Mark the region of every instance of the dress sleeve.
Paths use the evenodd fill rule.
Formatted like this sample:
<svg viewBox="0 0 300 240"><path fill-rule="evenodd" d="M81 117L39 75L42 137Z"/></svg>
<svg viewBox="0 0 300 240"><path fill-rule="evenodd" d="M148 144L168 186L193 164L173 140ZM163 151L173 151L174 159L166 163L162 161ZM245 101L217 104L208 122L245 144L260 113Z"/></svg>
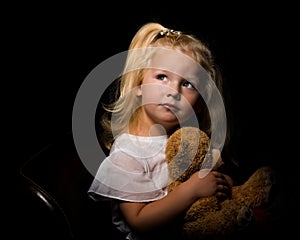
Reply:
<svg viewBox="0 0 300 240"><path fill-rule="evenodd" d="M158 184L166 182L167 175L163 168L160 172L153 173L148 171L147 161L144 159L138 159L121 151L117 151L108 156L101 164L99 168L88 192L90 196L96 199L103 197L135 202L147 202L157 200L163 197L167 194L167 187L163 184ZM159 180L156 178L163 178Z"/></svg>

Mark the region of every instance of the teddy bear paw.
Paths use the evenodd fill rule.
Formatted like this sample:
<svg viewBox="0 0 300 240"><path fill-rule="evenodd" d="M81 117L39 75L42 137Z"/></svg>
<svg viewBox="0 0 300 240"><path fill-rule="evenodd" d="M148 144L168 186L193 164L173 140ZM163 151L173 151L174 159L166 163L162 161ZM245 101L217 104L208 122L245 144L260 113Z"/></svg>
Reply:
<svg viewBox="0 0 300 240"><path fill-rule="evenodd" d="M241 206L243 207L239 210L237 217L237 220L239 228L244 228L248 227L248 226L253 224L255 220L253 212L251 209L245 206Z"/></svg>

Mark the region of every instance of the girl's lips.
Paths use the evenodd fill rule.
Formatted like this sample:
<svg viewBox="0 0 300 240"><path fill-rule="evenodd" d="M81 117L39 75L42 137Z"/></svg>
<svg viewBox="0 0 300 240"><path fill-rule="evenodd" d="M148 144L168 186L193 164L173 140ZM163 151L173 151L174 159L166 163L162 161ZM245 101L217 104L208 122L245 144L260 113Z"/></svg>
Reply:
<svg viewBox="0 0 300 240"><path fill-rule="evenodd" d="M174 112L180 111L178 110L180 109L176 106L171 104L165 103L164 104L160 104L160 105L169 109Z"/></svg>

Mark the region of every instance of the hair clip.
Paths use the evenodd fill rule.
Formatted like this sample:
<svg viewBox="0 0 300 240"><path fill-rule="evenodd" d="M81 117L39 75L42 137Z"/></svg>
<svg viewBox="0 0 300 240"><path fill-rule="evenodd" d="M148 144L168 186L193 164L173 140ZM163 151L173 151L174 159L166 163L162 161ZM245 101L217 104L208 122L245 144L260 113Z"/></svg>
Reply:
<svg viewBox="0 0 300 240"><path fill-rule="evenodd" d="M169 36L171 34L175 34L179 35L182 33L179 31L175 31L172 29L164 28L166 29L163 29L160 33L161 36Z"/></svg>

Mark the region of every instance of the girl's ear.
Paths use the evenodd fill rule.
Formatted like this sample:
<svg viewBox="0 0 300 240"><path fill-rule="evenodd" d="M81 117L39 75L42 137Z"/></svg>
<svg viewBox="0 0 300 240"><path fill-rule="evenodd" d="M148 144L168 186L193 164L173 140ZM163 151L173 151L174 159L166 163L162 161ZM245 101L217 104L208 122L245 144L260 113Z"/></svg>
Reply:
<svg viewBox="0 0 300 240"><path fill-rule="evenodd" d="M136 95L137 97L142 96L142 92L141 85L139 85L136 89Z"/></svg>

